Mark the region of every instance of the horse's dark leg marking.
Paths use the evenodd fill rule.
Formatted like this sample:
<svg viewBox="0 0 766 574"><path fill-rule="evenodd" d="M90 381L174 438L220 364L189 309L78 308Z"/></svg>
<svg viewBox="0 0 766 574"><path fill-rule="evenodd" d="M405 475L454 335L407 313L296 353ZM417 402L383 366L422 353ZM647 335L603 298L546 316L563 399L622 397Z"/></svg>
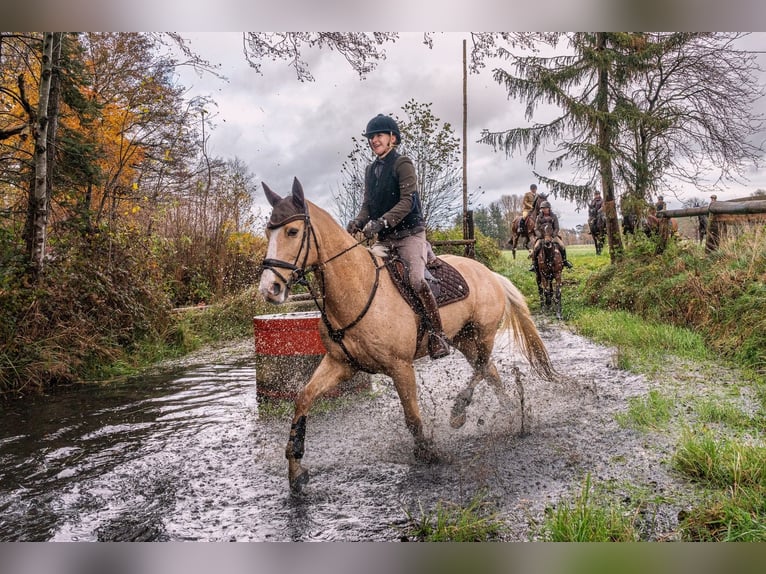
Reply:
<svg viewBox="0 0 766 574"><path fill-rule="evenodd" d="M299 417L297 421L291 425L289 439L286 451L286 458L290 459L292 458L298 460L302 459L304 452L304 446L306 426L306 416L304 415Z"/></svg>

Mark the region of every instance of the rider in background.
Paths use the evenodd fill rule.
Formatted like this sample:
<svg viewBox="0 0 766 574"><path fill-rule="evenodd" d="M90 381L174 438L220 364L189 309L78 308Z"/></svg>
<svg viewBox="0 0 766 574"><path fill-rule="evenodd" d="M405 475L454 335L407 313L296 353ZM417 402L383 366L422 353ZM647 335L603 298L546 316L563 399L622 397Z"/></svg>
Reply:
<svg viewBox="0 0 766 574"><path fill-rule="evenodd" d="M530 190L524 194L522 202L522 212L518 228L518 233L523 234L525 229L527 216L533 209L535 200L537 197L537 184L530 184Z"/></svg>
<svg viewBox="0 0 766 574"><path fill-rule="evenodd" d="M433 359L447 356L450 351L448 340L444 334L437 302L424 275L430 246L426 239L425 222L417 188L417 178L414 165L410 158L397 153L396 148L401 142L401 134L395 120L389 116L378 114L368 122L364 135L377 158L366 167L364 199L358 215L348 223L346 230L352 234L360 231L369 239L377 235L376 245L381 245L390 253L393 249L408 266L410 284L424 307L429 331L428 351Z"/></svg>
<svg viewBox="0 0 766 574"><path fill-rule="evenodd" d="M559 235L559 224L557 216L551 210L551 204L547 201L543 201L540 205L540 210L537 216L535 226L535 234L537 238L534 247L532 255L532 265L528 270L536 272L538 271L537 255L542 244L544 232L544 226L549 223L552 226L553 236L553 241L556 243L560 250L564 266L568 268L573 268L572 264L567 260L566 249Z"/></svg>
<svg viewBox="0 0 766 574"><path fill-rule="evenodd" d="M655 212L658 212L663 210L666 208L666 204L663 198L663 196L658 196L658 199L655 205Z"/></svg>
<svg viewBox="0 0 766 574"><path fill-rule="evenodd" d="M595 226L596 219L599 211L603 208L603 200L600 191L596 190L593 198L589 204L589 217L588 221L591 232L592 233Z"/></svg>

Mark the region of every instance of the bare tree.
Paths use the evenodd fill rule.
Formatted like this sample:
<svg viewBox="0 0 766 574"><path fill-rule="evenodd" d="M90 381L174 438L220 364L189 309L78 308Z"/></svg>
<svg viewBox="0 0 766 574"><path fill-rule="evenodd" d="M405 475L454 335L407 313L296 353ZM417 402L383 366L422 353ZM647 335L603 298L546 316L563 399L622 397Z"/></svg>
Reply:
<svg viewBox="0 0 766 574"><path fill-rule="evenodd" d="M377 32L373 33L293 32L269 33L265 32L246 32L244 36L244 51L246 59L251 67L260 72L263 59L287 60L295 70L299 81L313 81L314 78L301 54L302 48L326 48L340 53L362 78L375 67L377 61L385 58L385 51L380 48L385 42L395 42L398 38L398 34Z"/></svg>
<svg viewBox="0 0 766 574"><path fill-rule="evenodd" d="M653 195L673 188L675 182L688 183L700 188L715 189L724 181L741 181L747 167L760 165L763 155L763 143L754 143L754 136L764 128L764 116L754 112L754 105L765 93L759 77L763 70L758 65L756 53L741 48L747 33L645 33L647 64L620 101L627 127L618 141L621 158L617 163L619 176L628 191L640 199L649 200ZM706 184L704 180L713 177L713 184Z"/></svg>

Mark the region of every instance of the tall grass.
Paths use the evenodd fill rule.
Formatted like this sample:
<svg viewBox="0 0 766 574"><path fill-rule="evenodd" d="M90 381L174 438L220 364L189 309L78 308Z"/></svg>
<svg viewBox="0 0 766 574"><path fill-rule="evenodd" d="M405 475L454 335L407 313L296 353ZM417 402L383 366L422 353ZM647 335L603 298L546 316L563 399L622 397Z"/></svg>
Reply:
<svg viewBox="0 0 766 574"><path fill-rule="evenodd" d="M633 511L614 503L604 496L595 496L590 474L585 477L580 493L574 499L559 501L556 507L547 507L541 529L543 539L552 542L623 542L638 541L638 536L634 523L635 515Z"/></svg>

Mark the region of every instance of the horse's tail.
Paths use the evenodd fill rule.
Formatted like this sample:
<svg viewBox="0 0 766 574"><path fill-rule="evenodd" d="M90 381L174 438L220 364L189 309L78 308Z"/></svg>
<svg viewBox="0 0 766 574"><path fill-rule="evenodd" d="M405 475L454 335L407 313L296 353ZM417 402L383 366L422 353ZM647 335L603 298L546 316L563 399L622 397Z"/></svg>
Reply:
<svg viewBox="0 0 766 574"><path fill-rule="evenodd" d="M554 380L559 376L552 364L546 348L536 328L524 296L510 280L500 274L495 273L503 288L505 295L505 308L500 328L512 328L515 342L522 352L532 368L538 375L547 380Z"/></svg>

